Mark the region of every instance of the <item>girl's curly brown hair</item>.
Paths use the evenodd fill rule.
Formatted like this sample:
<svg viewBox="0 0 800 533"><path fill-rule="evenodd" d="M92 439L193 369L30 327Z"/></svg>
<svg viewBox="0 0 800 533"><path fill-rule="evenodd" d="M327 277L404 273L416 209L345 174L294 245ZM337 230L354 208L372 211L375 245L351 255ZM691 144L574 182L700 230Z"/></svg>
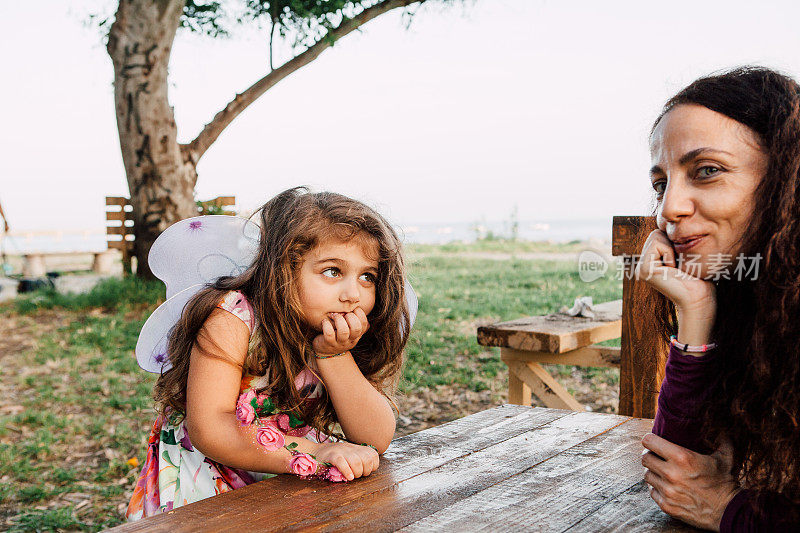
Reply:
<svg viewBox="0 0 800 533"><path fill-rule="evenodd" d="M256 327L242 371L250 375L269 375L269 384L264 388L282 410L292 411L307 424L328 434L335 433L336 416L331 400L325 393L319 401L305 401L295 386L295 380L301 371L311 367L314 356L310 343L317 333L302 320L295 279L306 253L326 239L348 240L359 239L375 246L379 254L375 305L368 317L370 326L351 353L362 374L380 391L390 399L397 383L402 363L402 353L409 334L410 320L404 285L405 274L400 241L391 226L376 212L362 203L342 195L328 192L310 193L303 186L281 192L260 209L260 247L253 264L240 276L223 277L198 292L187 305L180 320L170 333L168 354L172 367L160 376L155 386L154 396L160 410L181 418L185 412L187 378L191 351L198 346L198 335L203 335L203 325L217 305L229 291L241 291L251 303L255 313ZM206 348L204 355L224 359ZM212 345L214 340L205 338Z"/></svg>
<svg viewBox="0 0 800 533"><path fill-rule="evenodd" d="M727 72L698 79L668 101L656 123L675 106L686 104L700 105L738 121L756 133L768 161L767 169L753 196L753 216L739 243L739 252L748 257L761 256L758 275L744 280L722 279L717 283L717 319L711 336L718 343L722 361L717 381L708 385L714 389L705 417L704 427L710 446L728 438L733 446L733 473L744 487L754 490L758 501L768 492L780 493L794 503L800 503L800 432L798 428L800 413L800 85L789 77L763 67L741 67ZM674 305L656 292L651 290L653 300L640 306L658 310L657 318L666 341L677 329Z"/></svg>

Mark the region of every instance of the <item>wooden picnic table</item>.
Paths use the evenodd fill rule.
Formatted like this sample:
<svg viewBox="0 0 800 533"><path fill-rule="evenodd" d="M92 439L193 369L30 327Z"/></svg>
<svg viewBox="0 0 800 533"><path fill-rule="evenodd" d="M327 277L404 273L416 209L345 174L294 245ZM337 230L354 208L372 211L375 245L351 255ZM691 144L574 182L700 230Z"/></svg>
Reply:
<svg viewBox="0 0 800 533"><path fill-rule="evenodd" d="M649 496L640 461L642 436L651 430L652 420L605 414L512 405L503 405L394 440L374 475L340 485L283 475L207 499L164 514L112 529L119 532L148 531L180 532L257 530L262 531L521 531L696 531L661 512Z"/></svg>
<svg viewBox="0 0 800 533"><path fill-rule="evenodd" d="M551 375L540 364L545 363L597 367L620 367L620 348L604 346L597 343L621 337L622 324L622 299L593 305L594 317L590 318L559 313L529 317L478 327L477 332L478 344L485 346L500 347L502 361L509 367L508 400L511 404L530 405L532 393L536 395L546 407L583 411L584 407Z"/></svg>

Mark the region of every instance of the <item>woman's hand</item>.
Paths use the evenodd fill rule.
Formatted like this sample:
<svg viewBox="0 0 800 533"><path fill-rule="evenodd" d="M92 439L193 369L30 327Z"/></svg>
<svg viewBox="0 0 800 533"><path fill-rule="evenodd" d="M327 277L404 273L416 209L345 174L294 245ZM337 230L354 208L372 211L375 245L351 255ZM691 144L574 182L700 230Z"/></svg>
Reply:
<svg viewBox="0 0 800 533"><path fill-rule="evenodd" d="M324 319L321 326L323 332L314 338L312 346L316 354L323 355L337 354L351 350L357 344L361 337L370 327L365 313L361 308L357 308L351 313L333 313Z"/></svg>
<svg viewBox="0 0 800 533"><path fill-rule="evenodd" d="M662 230L653 230L643 246L641 256L635 270L635 277L651 285L675 304L679 327L678 338L680 342L694 345L707 344L710 340L710 335L716 313L716 294L714 284L691 275L677 265L675 251L671 242Z"/></svg>
<svg viewBox="0 0 800 533"><path fill-rule="evenodd" d="M349 480L369 475L377 469L379 464L379 455L374 449L368 446L358 445L347 442L336 442L338 443L321 444L315 452L315 456L318 461L331 463Z"/></svg>
<svg viewBox="0 0 800 533"><path fill-rule="evenodd" d="M699 308L715 302L715 291L713 283L698 278L685 271L685 264L678 268L675 251L671 242L663 230L654 230L648 237L643 247L640 258L635 271L636 278L646 282L670 299L677 307L687 309Z"/></svg>
<svg viewBox="0 0 800 533"><path fill-rule="evenodd" d="M653 434L647 434L641 442L649 451L642 456L642 464L647 470L643 479L651 486L651 497L664 512L687 523L697 527L718 531L723 513L728 504L739 489L735 479L731 473L732 459L732 451L729 444L725 443L711 455L702 455L672 443Z"/></svg>

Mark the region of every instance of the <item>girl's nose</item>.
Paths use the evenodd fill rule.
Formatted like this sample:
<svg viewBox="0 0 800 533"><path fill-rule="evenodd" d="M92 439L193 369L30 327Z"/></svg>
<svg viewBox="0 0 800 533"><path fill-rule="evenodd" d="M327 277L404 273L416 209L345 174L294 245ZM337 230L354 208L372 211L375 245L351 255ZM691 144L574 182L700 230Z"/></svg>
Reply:
<svg viewBox="0 0 800 533"><path fill-rule="evenodd" d="M357 278L352 280L348 280L343 283L342 288L340 295L340 301L346 302L357 303L360 301L360 295Z"/></svg>
<svg viewBox="0 0 800 533"><path fill-rule="evenodd" d="M657 213L658 217L658 226L663 230L667 224L677 224L682 218L690 216L695 211L695 204L690 188L680 180L669 180Z"/></svg>

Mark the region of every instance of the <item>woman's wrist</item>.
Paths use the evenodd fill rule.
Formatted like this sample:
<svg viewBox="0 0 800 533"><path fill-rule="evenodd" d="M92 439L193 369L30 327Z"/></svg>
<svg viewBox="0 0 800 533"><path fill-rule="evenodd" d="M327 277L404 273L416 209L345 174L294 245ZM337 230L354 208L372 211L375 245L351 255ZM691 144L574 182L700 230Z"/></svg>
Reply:
<svg viewBox="0 0 800 533"><path fill-rule="evenodd" d="M678 328L677 339L679 343L691 345L706 345L712 342L711 335L714 324L715 313L715 309L704 308L696 309L686 309L676 308L676 312L678 321Z"/></svg>

